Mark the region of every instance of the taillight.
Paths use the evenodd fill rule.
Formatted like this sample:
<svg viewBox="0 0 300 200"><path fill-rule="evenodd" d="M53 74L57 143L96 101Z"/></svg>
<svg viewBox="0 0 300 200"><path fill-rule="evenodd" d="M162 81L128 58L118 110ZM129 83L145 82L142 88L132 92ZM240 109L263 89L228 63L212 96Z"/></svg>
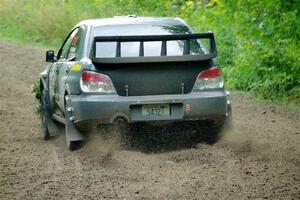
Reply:
<svg viewBox="0 0 300 200"><path fill-rule="evenodd" d="M222 76L221 69L217 67L213 67L209 69L204 71L203 71L198 75L193 88L193 92L196 92L200 90L208 89L223 88L224 84L224 81Z"/></svg>
<svg viewBox="0 0 300 200"><path fill-rule="evenodd" d="M111 94L115 94L116 92L116 91L111 79L106 75L104 74L98 73L91 71L83 71L81 79L81 87L82 91L87 92L104 93Z"/></svg>

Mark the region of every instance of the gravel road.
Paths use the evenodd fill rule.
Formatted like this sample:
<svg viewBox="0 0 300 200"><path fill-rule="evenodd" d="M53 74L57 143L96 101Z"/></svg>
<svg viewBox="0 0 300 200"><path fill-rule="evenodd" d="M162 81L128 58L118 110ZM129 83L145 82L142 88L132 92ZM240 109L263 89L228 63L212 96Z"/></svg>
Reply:
<svg viewBox="0 0 300 200"><path fill-rule="evenodd" d="M247 93L233 92L232 96L234 119L234 128L226 133L220 141L214 144L208 144L205 138L195 137L195 133L185 129L181 130L156 128L150 131L144 130L125 144L121 144L115 134L109 133L109 127L100 128L91 137L84 147L71 153L66 147L64 134L60 134L48 141L43 141L40 134L40 124L39 117L36 113L34 96L31 92L31 84L37 79L39 74L44 68L44 50L4 41L0 41L0 168L0 199L114 199L300 199L300 111L287 109L274 104L258 102Z"/></svg>

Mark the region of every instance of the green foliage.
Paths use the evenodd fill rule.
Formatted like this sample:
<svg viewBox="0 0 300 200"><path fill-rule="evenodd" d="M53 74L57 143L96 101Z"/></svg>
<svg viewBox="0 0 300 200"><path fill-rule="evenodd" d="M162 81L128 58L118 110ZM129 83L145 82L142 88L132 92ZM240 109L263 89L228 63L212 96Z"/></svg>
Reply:
<svg viewBox="0 0 300 200"><path fill-rule="evenodd" d="M250 91L265 99L292 101L300 104L300 41L300 0L253 0L249 1L241 0L132 0L56 0L49 1L43 0L0 0L0 37L7 37L34 43L44 44L48 46L58 46L72 27L79 21L90 18L96 18L111 17L115 15L123 15L134 14L142 16L161 16L180 17L184 19L198 32L211 30L215 33L219 53L217 61L222 67L225 75L227 87L243 90Z"/></svg>
<svg viewBox="0 0 300 200"><path fill-rule="evenodd" d="M33 83L31 87L32 89L32 93L36 94L35 95L35 98L40 101L41 97L41 91L40 82L38 79L37 81Z"/></svg>
<svg viewBox="0 0 300 200"><path fill-rule="evenodd" d="M299 57L300 53L299 42L300 34L299 13L300 5L296 6L296 2L275 0L275 1L258 0L256 1L246 2L242 1L231 5L231 9L238 9L239 11L235 11L235 15L233 19L239 21L241 25L234 28L236 45L235 50L232 55L234 59L234 67L227 69L228 85L234 88L251 91L263 98L272 100L288 98L299 102L300 94L296 92L295 88L299 88L300 83L299 79L300 75L300 61Z"/></svg>
<svg viewBox="0 0 300 200"><path fill-rule="evenodd" d="M37 99L36 109L37 113L40 113L41 109L41 92L42 92L41 90L40 81L38 80L31 85L32 93L36 94L35 95L36 101Z"/></svg>

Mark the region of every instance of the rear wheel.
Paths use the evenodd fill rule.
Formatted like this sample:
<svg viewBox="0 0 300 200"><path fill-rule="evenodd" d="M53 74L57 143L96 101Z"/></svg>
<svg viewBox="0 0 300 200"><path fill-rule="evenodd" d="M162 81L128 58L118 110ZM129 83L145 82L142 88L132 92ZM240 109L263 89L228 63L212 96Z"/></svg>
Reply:
<svg viewBox="0 0 300 200"><path fill-rule="evenodd" d="M76 149L80 148L80 146L81 142L79 141L71 141L67 140L67 145L69 150L72 151L76 150Z"/></svg>
<svg viewBox="0 0 300 200"><path fill-rule="evenodd" d="M48 140L50 139L49 128L49 122L51 114L50 113L49 107L49 103L47 94L45 90L42 90L41 97L41 109L40 107L41 120L42 136L44 140Z"/></svg>

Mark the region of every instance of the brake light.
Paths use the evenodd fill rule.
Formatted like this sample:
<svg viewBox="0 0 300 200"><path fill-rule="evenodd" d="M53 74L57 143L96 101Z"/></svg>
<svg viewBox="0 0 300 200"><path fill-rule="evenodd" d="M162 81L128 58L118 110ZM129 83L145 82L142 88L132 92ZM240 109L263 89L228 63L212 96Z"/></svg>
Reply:
<svg viewBox="0 0 300 200"><path fill-rule="evenodd" d="M106 75L104 74L98 73L91 71L83 71L81 79L81 87L82 91L87 92L104 93L111 94L115 94L116 92L116 91L111 79Z"/></svg>
<svg viewBox="0 0 300 200"><path fill-rule="evenodd" d="M221 69L217 67L213 67L209 69L204 71L203 71L198 75L193 88L193 92L196 92L200 90L209 89L223 88L224 84L224 81L222 76Z"/></svg>

